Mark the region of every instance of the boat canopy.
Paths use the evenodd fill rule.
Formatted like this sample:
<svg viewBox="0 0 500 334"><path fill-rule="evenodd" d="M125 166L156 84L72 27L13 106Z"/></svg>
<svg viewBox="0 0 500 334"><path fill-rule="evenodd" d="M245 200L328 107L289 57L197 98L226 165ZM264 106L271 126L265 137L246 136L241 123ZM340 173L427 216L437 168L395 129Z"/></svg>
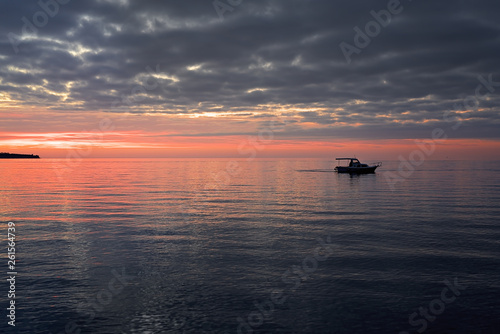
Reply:
<svg viewBox="0 0 500 334"><path fill-rule="evenodd" d="M336 160L359 160L356 158L336 158Z"/></svg>

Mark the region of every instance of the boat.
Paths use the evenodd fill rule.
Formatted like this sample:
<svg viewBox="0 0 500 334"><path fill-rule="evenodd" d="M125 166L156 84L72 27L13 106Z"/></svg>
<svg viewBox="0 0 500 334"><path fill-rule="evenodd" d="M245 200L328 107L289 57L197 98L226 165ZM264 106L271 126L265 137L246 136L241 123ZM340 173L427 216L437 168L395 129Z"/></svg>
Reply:
<svg viewBox="0 0 500 334"><path fill-rule="evenodd" d="M34 154L29 155L27 154L23 154L7 153L4 152L0 153L0 159L38 159L41 158L37 155L32 155Z"/></svg>
<svg viewBox="0 0 500 334"><path fill-rule="evenodd" d="M376 169L382 165L381 161L372 165L363 164L356 158L335 158L338 162L338 166L333 169L339 173L365 174L370 173L374 173ZM340 165L341 161L349 161L348 166Z"/></svg>

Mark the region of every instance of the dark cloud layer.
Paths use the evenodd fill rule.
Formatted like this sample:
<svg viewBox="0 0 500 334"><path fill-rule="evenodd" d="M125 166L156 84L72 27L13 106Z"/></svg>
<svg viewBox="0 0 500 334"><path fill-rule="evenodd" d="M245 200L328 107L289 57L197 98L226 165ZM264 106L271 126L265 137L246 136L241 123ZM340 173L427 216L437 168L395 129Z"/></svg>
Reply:
<svg viewBox="0 0 500 334"><path fill-rule="evenodd" d="M365 31L366 24L374 20L371 11L379 13L395 1L245 0L220 17L211 1L141 1L125 0L61 1L68 3L54 6L55 1L44 1L53 15L43 15L39 1L2 1L3 16L0 22L0 92L11 99L25 104L79 112L89 110L179 113L227 112L261 110L281 105L296 108L297 126L288 135L307 136L355 136L369 138L426 137L435 126L449 127L451 123L442 119L446 110L468 111L459 114L464 124L453 136L465 138L499 138L500 64L500 4L492 1L444 1L402 0L398 6L400 13L391 15L391 21L374 36L366 47L356 47L354 27ZM357 48L358 52L351 54L349 64L340 46L343 41ZM36 34L23 34L23 26L29 27L37 29Z"/></svg>

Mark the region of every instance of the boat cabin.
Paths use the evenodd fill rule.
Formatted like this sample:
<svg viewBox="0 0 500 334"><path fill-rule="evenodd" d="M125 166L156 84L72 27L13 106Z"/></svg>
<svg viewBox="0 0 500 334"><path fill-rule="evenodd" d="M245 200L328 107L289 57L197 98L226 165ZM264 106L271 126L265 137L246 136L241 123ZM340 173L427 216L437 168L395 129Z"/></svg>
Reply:
<svg viewBox="0 0 500 334"><path fill-rule="evenodd" d="M348 167L368 167L368 165L364 164L363 164L356 158L336 158L337 161L339 161L339 167L340 165L340 161L349 161Z"/></svg>

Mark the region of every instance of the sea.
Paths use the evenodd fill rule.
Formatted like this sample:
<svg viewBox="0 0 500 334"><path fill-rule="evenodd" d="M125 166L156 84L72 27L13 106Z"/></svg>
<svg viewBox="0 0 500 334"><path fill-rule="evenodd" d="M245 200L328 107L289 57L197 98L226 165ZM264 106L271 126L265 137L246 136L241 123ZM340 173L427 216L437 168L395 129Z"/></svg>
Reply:
<svg viewBox="0 0 500 334"><path fill-rule="evenodd" d="M3 237L0 333L350 333L500 333L500 165L498 161L427 161L404 171L398 161L386 162L373 174L359 175L339 174L333 171L336 161L304 159L86 159L0 160L0 224Z"/></svg>

